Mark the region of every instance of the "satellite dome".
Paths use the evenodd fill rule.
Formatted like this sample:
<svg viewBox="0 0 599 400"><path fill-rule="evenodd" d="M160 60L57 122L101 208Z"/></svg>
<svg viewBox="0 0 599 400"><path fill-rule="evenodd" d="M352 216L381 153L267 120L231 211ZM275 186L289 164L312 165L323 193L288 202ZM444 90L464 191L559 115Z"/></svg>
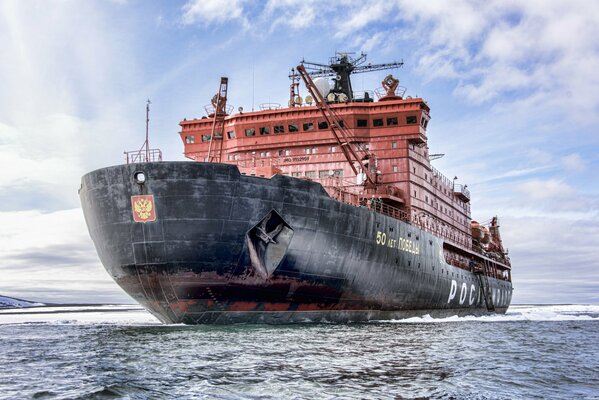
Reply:
<svg viewBox="0 0 599 400"><path fill-rule="evenodd" d="M319 92L323 98L326 98L327 94L331 91L330 85L328 79L323 77L319 77L319 78L314 79L314 84Z"/></svg>

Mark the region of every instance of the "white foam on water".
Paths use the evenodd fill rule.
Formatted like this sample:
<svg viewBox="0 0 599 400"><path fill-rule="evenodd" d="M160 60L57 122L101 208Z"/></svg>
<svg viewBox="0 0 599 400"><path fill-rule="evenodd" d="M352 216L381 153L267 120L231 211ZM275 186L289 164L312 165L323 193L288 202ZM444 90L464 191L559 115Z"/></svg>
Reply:
<svg viewBox="0 0 599 400"><path fill-rule="evenodd" d="M78 324L82 325L97 324L138 325L154 325L161 324L158 320L142 307L134 305L99 305L95 306L37 307L34 309L16 309L0 310L0 325L7 324Z"/></svg>
<svg viewBox="0 0 599 400"><path fill-rule="evenodd" d="M97 305L93 306L39 307L23 309L10 309L0 310L0 325L7 324L72 324L87 325L91 324L140 325L157 325L161 324L156 318L140 306L134 305ZM434 318L429 315L398 320L382 321L376 322L399 323L497 322L528 321L599 321L599 305L583 305L573 304L571 305L517 305L511 306L506 314L494 314L482 316L454 316L443 318Z"/></svg>
<svg viewBox="0 0 599 400"><path fill-rule="evenodd" d="M442 318L434 318L429 315L398 320L382 321L380 322L403 323L435 323L458 322L502 322L525 321L541 321L545 322L558 321L599 321L599 305L583 305L574 304L570 305L517 305L511 306L505 314L493 314L481 316L454 316Z"/></svg>

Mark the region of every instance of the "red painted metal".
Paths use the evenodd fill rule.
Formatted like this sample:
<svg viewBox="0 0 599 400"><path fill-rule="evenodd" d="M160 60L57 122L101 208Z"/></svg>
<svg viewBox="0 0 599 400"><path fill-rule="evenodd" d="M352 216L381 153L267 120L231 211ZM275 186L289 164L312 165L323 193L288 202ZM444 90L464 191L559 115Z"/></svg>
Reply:
<svg viewBox="0 0 599 400"><path fill-rule="evenodd" d="M510 265L499 239L487 246L473 239L470 212L470 194L466 187L446 177L431 165L428 151L426 130L430 119L430 109L423 99L391 95L397 87L397 81L385 76L385 84L389 95L382 101L364 102L328 103L318 91L302 65L296 68L316 102L316 106L295 104L287 108L265 110L227 115L223 118L220 162L236 165L241 173L269 178L277 173L320 182L330 195L341 202L367 207L377 212L407 221L444 239L447 262L465 269L472 269L471 260L484 260L483 255L492 250L496 256L491 261L497 277L509 273ZM180 135L184 145L186 157L196 161L213 161L210 148L214 123L213 117L180 121ZM355 180L361 171L367 176L366 184ZM366 159L369 164L367 169L364 163ZM497 226L495 237L499 238Z"/></svg>

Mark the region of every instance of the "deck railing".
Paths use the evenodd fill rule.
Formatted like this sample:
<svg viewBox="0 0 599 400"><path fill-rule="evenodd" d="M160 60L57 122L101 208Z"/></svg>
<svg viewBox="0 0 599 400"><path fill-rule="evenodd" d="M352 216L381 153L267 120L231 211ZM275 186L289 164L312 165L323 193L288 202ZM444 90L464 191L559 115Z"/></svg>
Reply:
<svg viewBox="0 0 599 400"><path fill-rule="evenodd" d="M127 164L139 163L152 162L157 162L162 161L162 153L160 149L150 149L147 151L143 149L141 150L123 152L126 156L126 160Z"/></svg>

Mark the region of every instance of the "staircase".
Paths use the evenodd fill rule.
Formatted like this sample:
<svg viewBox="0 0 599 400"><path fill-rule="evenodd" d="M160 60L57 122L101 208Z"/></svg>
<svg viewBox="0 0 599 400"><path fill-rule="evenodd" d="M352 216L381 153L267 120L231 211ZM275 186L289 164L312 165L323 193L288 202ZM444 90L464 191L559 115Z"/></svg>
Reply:
<svg viewBox="0 0 599 400"><path fill-rule="evenodd" d="M484 259L483 264L483 268L477 268L475 272L478 275L480 287L482 291L483 296L485 300L486 307L488 311L495 311L495 307L493 303L492 292L491 294L490 287L488 271L490 270L490 266L488 261Z"/></svg>

